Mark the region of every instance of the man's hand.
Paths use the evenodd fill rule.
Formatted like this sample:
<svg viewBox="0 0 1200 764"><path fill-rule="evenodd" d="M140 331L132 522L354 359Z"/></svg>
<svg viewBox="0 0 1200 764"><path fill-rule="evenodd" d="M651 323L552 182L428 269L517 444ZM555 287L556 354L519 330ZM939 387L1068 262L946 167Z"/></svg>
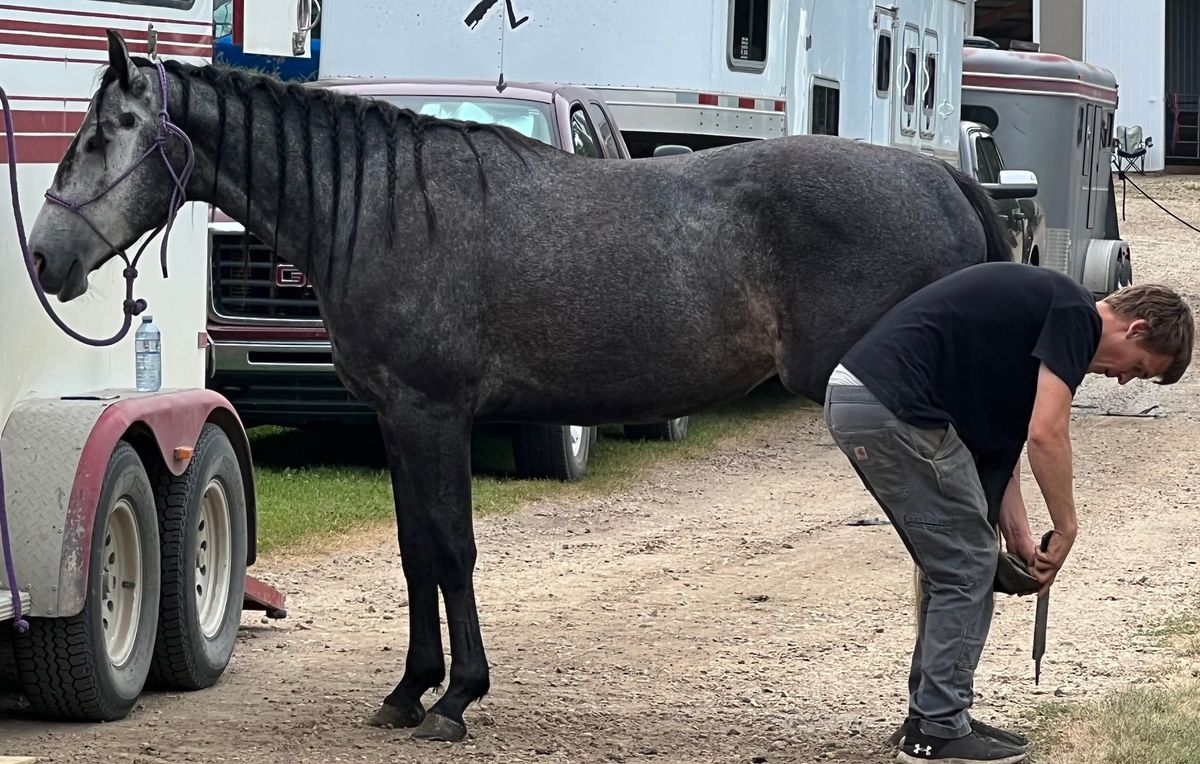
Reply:
<svg viewBox="0 0 1200 764"><path fill-rule="evenodd" d="M1031 572L1041 584L1039 596L1047 594L1055 580L1058 572L1062 567L1074 543L1074 538L1055 530L1051 536L1047 551L1036 549L1033 566Z"/></svg>
<svg viewBox="0 0 1200 764"><path fill-rule="evenodd" d="M1022 558L1030 568L1032 574L1033 565L1036 560L1037 544L1031 533L1027 532L1014 538L1006 539L1006 545L1008 550L1014 552Z"/></svg>

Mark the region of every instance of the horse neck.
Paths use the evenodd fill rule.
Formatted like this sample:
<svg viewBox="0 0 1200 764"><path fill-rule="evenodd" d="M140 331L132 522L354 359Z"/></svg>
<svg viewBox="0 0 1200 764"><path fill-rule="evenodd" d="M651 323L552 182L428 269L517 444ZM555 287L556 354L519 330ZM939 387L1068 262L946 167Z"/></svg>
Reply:
<svg viewBox="0 0 1200 764"><path fill-rule="evenodd" d="M362 122L354 119L354 105L315 89L282 85L265 77L249 74L227 75L219 85L214 70L197 69L174 75L188 82L172 88L169 109L172 118L193 140L196 166L189 188L189 199L211 203L245 226L253 236L275 249L278 255L306 272L319 289L334 278L334 265L349 261L358 245L359 230L380 213L374 201L380 193L392 198L381 178L365 183L361 145L368 142ZM393 131L387 155L411 156L411 145L404 145L405 131ZM402 182L403 160L389 176L393 189Z"/></svg>

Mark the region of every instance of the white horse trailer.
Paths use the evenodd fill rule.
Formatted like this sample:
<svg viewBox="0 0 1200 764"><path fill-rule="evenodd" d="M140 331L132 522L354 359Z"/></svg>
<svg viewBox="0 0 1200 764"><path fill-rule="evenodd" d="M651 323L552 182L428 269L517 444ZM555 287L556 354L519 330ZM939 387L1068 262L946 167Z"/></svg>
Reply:
<svg viewBox="0 0 1200 764"><path fill-rule="evenodd" d="M963 42L969 8L967 0L618 0L593 0L587 3L552 0L483 0L473 10L460 0L426 0L418 13L398 3L332 2L323 19L321 77L422 77L561 82L591 87L610 104L634 156L647 156L663 144L682 144L697 149L746 140L805 133L833 134L935 155L957 165Z"/></svg>
<svg viewBox="0 0 1200 764"><path fill-rule="evenodd" d="M222 397L204 389L205 333L206 208L187 205L180 212L167 250L172 279L164 281L148 255L136 286L162 332L162 390L136 394L133 336L107 348L88 347L65 336L42 311L27 271L11 214L0 215L0 451L3 472L0 519L7 518L7 543L0 550L0 689L21 691L40 715L59 719L112 720L129 713L147 680L162 688L196 689L216 682L232 654L244 606L283 616L283 596L245 575L255 558L255 498L249 444L237 415ZM8 0L0 37L0 81L11 102L15 156L0 142L6 172L14 165L28 225L85 115L106 58L106 28L119 29L133 50L204 64L212 53L212 0L57 0ZM125 290L119 259L92 276L89 298L57 306L66 322L86 335L109 336L119 325ZM289 13L277 15L277 36L287 42L297 23L294 0ZM7 183L0 204L13 209Z"/></svg>

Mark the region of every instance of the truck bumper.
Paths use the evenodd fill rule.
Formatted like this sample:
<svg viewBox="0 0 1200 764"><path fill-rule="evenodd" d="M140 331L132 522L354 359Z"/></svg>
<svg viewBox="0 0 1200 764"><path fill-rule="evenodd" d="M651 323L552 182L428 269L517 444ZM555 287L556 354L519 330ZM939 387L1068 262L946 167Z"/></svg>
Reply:
<svg viewBox="0 0 1200 764"><path fill-rule="evenodd" d="M338 378L333 364L330 343L325 340L230 340L211 338L210 343L210 370L208 387L222 394L232 403L247 426L266 424L296 426L324 422L349 423L374 423L378 419L373 411L353 397Z"/></svg>

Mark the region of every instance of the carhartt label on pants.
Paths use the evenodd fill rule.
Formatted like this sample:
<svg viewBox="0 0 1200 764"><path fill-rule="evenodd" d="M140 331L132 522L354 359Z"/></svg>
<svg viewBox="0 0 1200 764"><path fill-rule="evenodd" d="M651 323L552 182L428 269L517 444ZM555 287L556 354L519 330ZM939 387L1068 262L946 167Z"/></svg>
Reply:
<svg viewBox="0 0 1200 764"><path fill-rule="evenodd" d="M855 458L859 461L868 461L868 456L867 449L863 446L856 446L853 450Z"/></svg>

